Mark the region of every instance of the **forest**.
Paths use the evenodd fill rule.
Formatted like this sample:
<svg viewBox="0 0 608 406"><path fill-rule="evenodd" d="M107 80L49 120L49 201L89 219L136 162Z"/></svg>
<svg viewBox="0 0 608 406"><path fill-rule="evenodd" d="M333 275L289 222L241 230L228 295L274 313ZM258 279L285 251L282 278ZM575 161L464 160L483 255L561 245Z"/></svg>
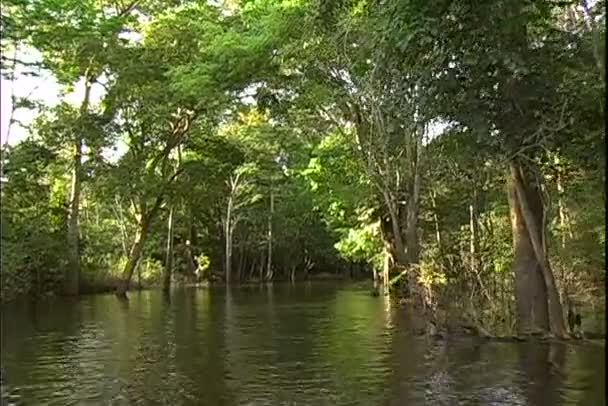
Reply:
<svg viewBox="0 0 608 406"><path fill-rule="evenodd" d="M75 295L111 290L123 298L133 289L190 285L233 285L275 282L296 283L312 279L373 279L375 294L388 294L419 308L438 325L467 324L489 334L547 333L564 339L573 333L572 317L579 305L605 296L605 91L605 3L597 1L519 0L334 0L2 0L1 31L3 93L10 95L10 109L1 111L9 123L2 142L1 276L2 303L24 296ZM18 77L38 77L48 71L64 89L60 102L49 107L35 93L23 98L14 91ZM21 142L11 142L10 133L19 127L28 134ZM35 116L31 123L20 123L19 113L26 110ZM79 96L76 104L64 97L71 92ZM29 58L34 49L41 57Z"/></svg>

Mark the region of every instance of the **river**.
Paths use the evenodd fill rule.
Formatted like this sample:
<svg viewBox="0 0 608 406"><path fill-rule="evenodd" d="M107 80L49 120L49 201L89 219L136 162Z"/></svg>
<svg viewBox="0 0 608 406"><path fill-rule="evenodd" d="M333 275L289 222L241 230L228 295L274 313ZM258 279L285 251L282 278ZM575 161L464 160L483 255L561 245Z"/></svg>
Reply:
<svg viewBox="0 0 608 406"><path fill-rule="evenodd" d="M605 405L605 345L603 341L566 344L514 343L476 343L467 339L444 342L414 335L408 312L383 297L372 297L366 285L323 283L304 283L293 286L283 284L234 288L228 291L222 288L202 289L188 288L173 290L170 302L158 291L131 292L129 302L120 301L112 295L85 296L79 299L53 298L36 303L13 303L2 308L2 352L3 404L32 405L424 405Z"/></svg>

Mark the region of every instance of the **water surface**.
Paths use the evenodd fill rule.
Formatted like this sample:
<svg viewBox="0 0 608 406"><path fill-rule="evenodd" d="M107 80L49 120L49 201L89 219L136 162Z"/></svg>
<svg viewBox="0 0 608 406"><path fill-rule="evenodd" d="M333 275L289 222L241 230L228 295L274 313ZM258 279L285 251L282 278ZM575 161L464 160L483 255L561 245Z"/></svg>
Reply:
<svg viewBox="0 0 608 406"><path fill-rule="evenodd" d="M414 336L411 321L404 309L391 305L387 298L371 296L367 287L324 283L283 285L221 289L184 289L174 291L168 303L158 291L132 292L128 304L110 295L89 296L79 299L54 298L35 304L16 303L2 308L2 341L3 395L5 404L44 405L449 405L605 405L605 346L603 342L564 344L475 343L467 339L447 343Z"/></svg>

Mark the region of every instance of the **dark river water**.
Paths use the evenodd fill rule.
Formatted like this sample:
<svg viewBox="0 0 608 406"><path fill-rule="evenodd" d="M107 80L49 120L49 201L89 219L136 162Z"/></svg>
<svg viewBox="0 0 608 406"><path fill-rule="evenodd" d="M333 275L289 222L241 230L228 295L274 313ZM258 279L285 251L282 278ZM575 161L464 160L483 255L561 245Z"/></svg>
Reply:
<svg viewBox="0 0 608 406"><path fill-rule="evenodd" d="M14 304L2 307L2 346L3 404L44 405L407 405L605 405L605 345L603 341L569 344L478 343L465 339L447 343L416 336L412 333L412 322L403 308L392 306L386 297L372 297L365 286L321 284L224 289L184 289L174 291L168 303L158 291L132 292L128 304L111 295L88 296L78 300L56 298L33 304Z"/></svg>

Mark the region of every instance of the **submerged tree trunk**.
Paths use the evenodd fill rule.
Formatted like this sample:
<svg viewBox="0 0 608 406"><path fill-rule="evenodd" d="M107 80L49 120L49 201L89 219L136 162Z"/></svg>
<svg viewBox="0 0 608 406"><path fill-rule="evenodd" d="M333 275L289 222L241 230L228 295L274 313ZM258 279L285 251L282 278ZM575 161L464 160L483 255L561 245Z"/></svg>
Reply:
<svg viewBox="0 0 608 406"><path fill-rule="evenodd" d="M509 189L509 197L511 208L511 216L514 244L514 256L513 269L515 276L518 328L520 335L536 331L550 331L558 337L568 337L564 323L562 309L552 271L546 255L544 221L544 209L538 185L526 179L521 166L516 163L511 163L511 175Z"/></svg>
<svg viewBox="0 0 608 406"><path fill-rule="evenodd" d="M69 295L78 295L79 291L80 267L80 244L79 209L81 189L81 178L83 135L84 128L81 127L76 129L74 136L72 168L71 179L70 197L67 230L68 258L68 266L66 270L64 292ZM85 89L84 98L80 108L80 118L82 119L87 112L89 106L90 92L92 84L88 71L85 74Z"/></svg>
<svg viewBox="0 0 608 406"><path fill-rule="evenodd" d="M171 207L169 213L167 229L166 259L165 264L163 278L163 290L165 293L169 293L171 284L172 269L173 263L173 238L174 216L174 207Z"/></svg>
<svg viewBox="0 0 608 406"><path fill-rule="evenodd" d="M382 285L384 293L388 293L389 288L389 283L390 271L392 263L392 257L389 248L385 243L384 256L384 260L382 276Z"/></svg>

